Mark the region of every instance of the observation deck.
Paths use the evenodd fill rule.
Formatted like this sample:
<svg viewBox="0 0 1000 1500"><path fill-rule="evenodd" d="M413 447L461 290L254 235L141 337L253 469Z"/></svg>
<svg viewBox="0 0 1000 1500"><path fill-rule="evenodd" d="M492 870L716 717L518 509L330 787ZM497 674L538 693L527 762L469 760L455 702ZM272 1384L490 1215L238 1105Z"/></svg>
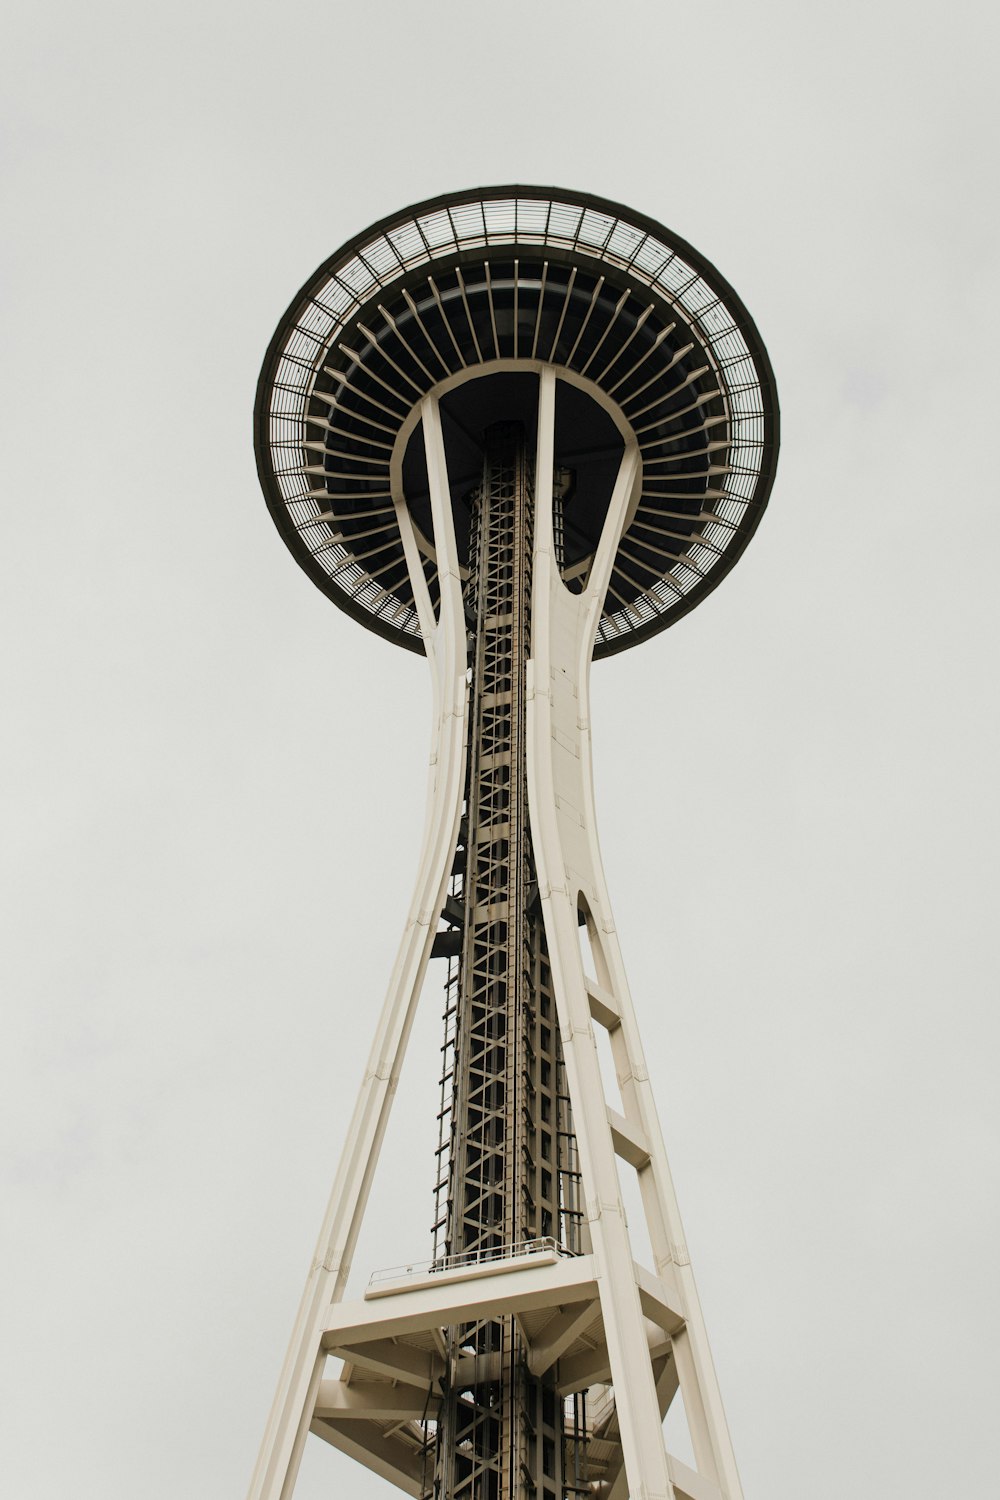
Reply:
<svg viewBox="0 0 1000 1500"><path fill-rule="evenodd" d="M292 302L268 350L258 385L254 434L260 475L270 512L296 560L330 598L367 627L414 652L424 649L398 522L399 507L408 507L432 601L437 606L438 582L418 403L430 393L439 399L460 566L467 566L470 495L482 477L483 427L500 416L535 430L539 372L549 365L556 371L555 465L564 502L563 577L571 591L585 587L625 440L634 436L641 454L642 481L617 550L593 655L611 655L667 627L701 601L736 563L758 524L773 483L778 447L778 405L770 362L753 322L733 290L706 259L662 225L607 200L555 189L515 186L448 194L398 213L350 241L321 267Z"/></svg>

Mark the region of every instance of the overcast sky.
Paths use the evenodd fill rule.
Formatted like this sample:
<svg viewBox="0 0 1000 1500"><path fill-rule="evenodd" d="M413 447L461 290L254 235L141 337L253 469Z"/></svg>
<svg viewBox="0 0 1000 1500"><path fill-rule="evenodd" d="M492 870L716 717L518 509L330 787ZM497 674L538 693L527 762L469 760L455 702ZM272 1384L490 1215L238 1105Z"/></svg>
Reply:
<svg viewBox="0 0 1000 1500"><path fill-rule="evenodd" d="M4 1500L241 1500L253 1462L415 874L430 724L426 664L360 629L311 586L278 539L255 480L250 417L258 368L279 315L316 265L371 221L438 191L512 181L557 184L618 199L674 228L715 263L745 301L772 355L785 440L771 506L745 556L717 593L665 635L595 668L596 774L606 866L748 1500L921 1500L994 1494L997 1387L997 731L995 639L999 496L989 455L997 397L996 21L986 3L537 4L36 4L10 4L4 28L6 87L4 650L3 1263L0 1398ZM359 1274L428 1253L440 998L435 965L358 1260ZM296 1500L388 1495L382 1483L317 1442Z"/></svg>

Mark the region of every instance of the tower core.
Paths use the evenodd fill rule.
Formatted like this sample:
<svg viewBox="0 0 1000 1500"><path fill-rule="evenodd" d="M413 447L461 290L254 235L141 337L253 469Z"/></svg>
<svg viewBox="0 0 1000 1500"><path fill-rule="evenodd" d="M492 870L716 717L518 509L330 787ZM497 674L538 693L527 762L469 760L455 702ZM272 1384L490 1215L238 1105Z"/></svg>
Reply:
<svg viewBox="0 0 1000 1500"><path fill-rule="evenodd" d="M748 543L770 494L778 450L778 406L769 361L748 313L714 267L661 225L607 201L551 189L508 187L447 195L376 224L323 265L290 306L264 359L255 416L258 467L268 506L292 553L319 588L363 625L429 659L435 706L428 817L413 901L249 1495L251 1500L289 1500L309 1431L422 1500L566 1500L573 1496L741 1500L741 1493L601 867L591 777L589 661L635 645L685 615L721 581ZM347 1279L415 1009L432 958L444 965L445 1026L432 1256L426 1267L372 1280L362 1301L345 1301ZM665 1452L661 1421L680 1391L696 1468ZM651 1263L637 1259L623 1205L621 1172L636 1174ZM605 1035L615 1081L602 1077L598 1040Z"/></svg>

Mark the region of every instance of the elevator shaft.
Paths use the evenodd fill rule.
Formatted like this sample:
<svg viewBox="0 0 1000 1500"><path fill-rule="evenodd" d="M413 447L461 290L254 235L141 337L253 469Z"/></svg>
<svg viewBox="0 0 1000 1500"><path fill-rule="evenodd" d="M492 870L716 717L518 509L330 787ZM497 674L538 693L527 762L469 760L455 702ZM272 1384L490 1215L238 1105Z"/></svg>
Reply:
<svg viewBox="0 0 1000 1500"><path fill-rule="evenodd" d="M572 1253L580 1248L581 1221L576 1157L531 846L526 779L526 663L529 656L534 485L522 427L506 422L487 430L482 484L471 500L470 575L466 590L472 669L464 866L452 890L460 888L465 923L460 956L451 978L450 1126L444 1252L452 1263L532 1252L544 1240ZM580 1397L568 1423L551 1372L539 1379L529 1373L522 1333L512 1317L452 1327L448 1332L448 1375L438 1428L434 1489L440 1500L559 1500L584 1481Z"/></svg>

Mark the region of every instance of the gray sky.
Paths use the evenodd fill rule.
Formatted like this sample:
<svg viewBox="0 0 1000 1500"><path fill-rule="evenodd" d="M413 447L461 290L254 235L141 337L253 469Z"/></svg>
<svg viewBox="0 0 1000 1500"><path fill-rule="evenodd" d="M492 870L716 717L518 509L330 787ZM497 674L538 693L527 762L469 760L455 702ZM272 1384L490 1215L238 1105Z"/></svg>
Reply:
<svg viewBox="0 0 1000 1500"><path fill-rule="evenodd" d="M279 314L315 265L373 219L441 190L517 180L605 193L665 222L712 259L746 302L773 356L785 438L772 505L745 557L719 590L667 635L595 668L598 800L608 874L748 1500L985 1496L995 1487L997 1260L995 571L1000 525L986 443L996 426L995 20L985 4L383 4L91 3L8 7L3 409L6 420L4 739L3 1276L0 1393L5 1498L216 1500L244 1493L416 870L429 722L427 668L340 615L292 563L267 515L254 473L250 417L257 370ZM364 1271L428 1253L439 1001L433 976L357 1265ZM297 1500L390 1491L319 1443L305 1466ZM645 801L666 767L679 794L653 817Z"/></svg>

